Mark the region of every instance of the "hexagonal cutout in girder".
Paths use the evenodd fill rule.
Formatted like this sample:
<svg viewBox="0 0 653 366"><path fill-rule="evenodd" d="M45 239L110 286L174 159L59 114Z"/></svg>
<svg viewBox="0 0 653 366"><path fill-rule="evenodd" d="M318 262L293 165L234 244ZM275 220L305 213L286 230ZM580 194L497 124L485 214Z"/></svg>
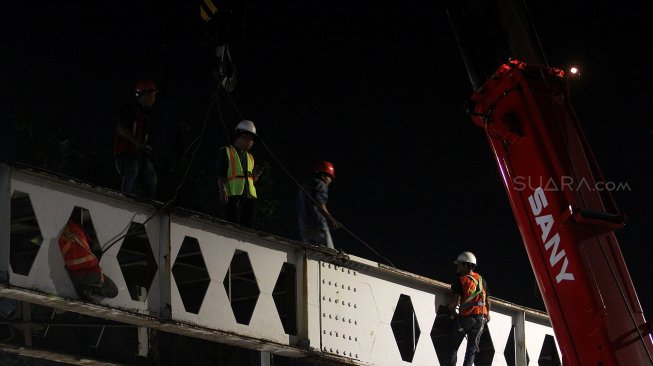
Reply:
<svg viewBox="0 0 653 366"><path fill-rule="evenodd" d="M117 258L132 300L144 302L148 294L153 280L158 268L157 263L153 255L150 243L144 225L139 223L132 222L119 251Z"/></svg>
<svg viewBox="0 0 653 366"><path fill-rule="evenodd" d="M12 195L11 199L10 240L10 264L13 271L15 273L27 276L29 273L43 241L43 238L28 194L23 192L15 191Z"/></svg>
<svg viewBox="0 0 653 366"><path fill-rule="evenodd" d="M476 355L474 360L474 364L478 366L492 365L493 360L495 351L490 331L487 324L486 325L479 341L479 349Z"/></svg>
<svg viewBox="0 0 653 366"><path fill-rule="evenodd" d="M438 308L432 329L430 334L439 362L444 365L450 362L451 353L459 348L462 339L457 332L453 332L454 328L455 319L450 317L450 312L446 305L440 305Z"/></svg>
<svg viewBox="0 0 653 366"><path fill-rule="evenodd" d="M544 339L543 344L538 360L538 366L561 366L560 356L559 356L554 337L547 334Z"/></svg>
<svg viewBox="0 0 653 366"><path fill-rule="evenodd" d="M260 291L247 252L236 250L232 259L230 266L223 282L229 298L231 307L235 316L237 322L240 324L248 325L259 297Z"/></svg>
<svg viewBox="0 0 653 366"><path fill-rule="evenodd" d="M296 335L297 333L296 280L296 269L294 265L286 262L283 265L273 291L273 298L285 333L291 335Z"/></svg>
<svg viewBox="0 0 653 366"><path fill-rule="evenodd" d="M396 307L391 323L392 330L403 361L412 362L420 334L420 329L415 314L410 296L401 294Z"/></svg>
<svg viewBox="0 0 653 366"><path fill-rule="evenodd" d="M440 364L446 364L450 363L451 354L457 352L461 346L466 348L466 345L461 345L465 338L465 334L456 330L459 326L457 320L450 316L450 312L445 305L440 305L437 312L433 327L431 331L431 336L436 352ZM494 357L495 351L490 332L486 325L479 341L479 351L476 355L474 361L474 365L491 365Z"/></svg>
<svg viewBox="0 0 653 366"><path fill-rule="evenodd" d="M172 273L178 288L185 310L191 313L198 314L202 304L211 280L204 260L198 240L192 237L186 236L183 241L172 269Z"/></svg>
<svg viewBox="0 0 653 366"><path fill-rule="evenodd" d="M515 327L513 326L509 335L504 351L504 355L506 362L508 366L516 366L516 356L515 331ZM530 363L530 358L526 349L527 366Z"/></svg>

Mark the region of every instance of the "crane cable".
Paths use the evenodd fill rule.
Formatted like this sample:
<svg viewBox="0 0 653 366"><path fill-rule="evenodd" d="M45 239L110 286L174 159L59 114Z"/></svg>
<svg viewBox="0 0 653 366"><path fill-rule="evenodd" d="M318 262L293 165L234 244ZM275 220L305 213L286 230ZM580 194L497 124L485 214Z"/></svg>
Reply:
<svg viewBox="0 0 653 366"><path fill-rule="evenodd" d="M286 167L260 136L258 136L258 139L271 156L291 180L316 206L320 205L304 187L298 181ZM346 232L380 258L385 261L393 267L396 267L391 261L382 255L369 244L354 233L349 228L337 221L335 222ZM240 110L229 94L227 96L234 109L240 118L244 120L244 117Z"/></svg>
<svg viewBox="0 0 653 366"><path fill-rule="evenodd" d="M549 64L547 59L536 28L525 0L522 0L523 7L527 17L530 26L538 46L542 57L544 62L547 67L549 67Z"/></svg>

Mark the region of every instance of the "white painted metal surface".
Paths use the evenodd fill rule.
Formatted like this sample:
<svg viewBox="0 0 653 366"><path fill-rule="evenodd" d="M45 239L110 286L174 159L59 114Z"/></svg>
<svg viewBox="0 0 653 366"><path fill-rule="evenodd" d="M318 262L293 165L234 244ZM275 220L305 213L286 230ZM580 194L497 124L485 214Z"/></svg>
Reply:
<svg viewBox="0 0 653 366"><path fill-rule="evenodd" d="M449 285L323 248L316 248L257 232L240 230L223 222L185 212L162 210L145 226L158 271L154 277L144 302L131 299L118 257L124 240L119 241L102 256L100 267L119 287L119 295L113 299L105 299L98 306L76 305L77 295L65 269L57 240L74 206L88 208L100 243L108 243L133 222L142 223L157 210L152 205L127 199L115 193L82 185L39 173L0 164L0 219L0 269L10 280L0 288L0 296L29 299L112 319L111 309L122 312L122 321L160 329L155 320L166 321L165 330L213 340L296 357L311 355L345 364L364 365L440 365L431 335L438 307L449 302ZM503 353L515 351L518 366L528 350L531 365L536 365L545 336L554 334L544 314L495 300L489 330L494 350L492 365L509 365ZM11 195L16 192L28 193L43 240L28 276L14 273L10 265L10 228L6 220L10 213ZM182 244L187 237L197 239L210 281L198 313L186 311L179 288L171 271L178 257ZM246 252L260 293L248 324L238 323L231 306L228 291L223 282L236 252ZM296 268L294 305L297 328L296 334L286 334L272 294L285 262ZM400 299L405 302L409 299L413 312L407 319L420 330L415 335L410 361L403 361L392 325ZM526 346L505 350L513 327L516 331L514 344ZM457 353L461 364L465 346L465 340Z"/></svg>

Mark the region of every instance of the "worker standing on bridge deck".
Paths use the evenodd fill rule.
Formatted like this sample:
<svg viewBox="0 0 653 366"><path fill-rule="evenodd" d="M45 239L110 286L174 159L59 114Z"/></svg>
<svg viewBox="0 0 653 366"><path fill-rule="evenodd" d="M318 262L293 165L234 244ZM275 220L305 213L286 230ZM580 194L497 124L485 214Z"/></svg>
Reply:
<svg viewBox="0 0 653 366"><path fill-rule="evenodd" d="M306 182L299 191L296 202L298 217L298 227L302 242L309 244L326 246L333 249L334 247L329 227L336 229L341 226L331 215L327 209L326 205L328 198L328 187L335 178L335 170L333 164L327 161L322 161L315 166L313 178Z"/></svg>
<svg viewBox="0 0 653 366"><path fill-rule="evenodd" d="M91 249L89 238L83 228L71 217L66 224L60 237L58 243L65 262L65 267L78 294L83 300L95 300L94 297L105 298L112 298L117 296L118 290L114 282L102 272L98 259ZM74 211L73 216L76 216Z"/></svg>
<svg viewBox="0 0 653 366"><path fill-rule="evenodd" d="M152 161L152 149L150 145L150 112L156 100L157 88L151 80L140 80L134 86L135 103L127 104L120 112L117 125L114 148L114 155L116 168L121 177L121 189L122 193L134 194L136 181L140 177L143 196L149 198L154 198L157 185L157 176Z"/></svg>
<svg viewBox="0 0 653 366"><path fill-rule="evenodd" d="M490 301L488 297L487 284L483 278L478 273L474 272L477 263L475 255L470 252L464 252L459 255L454 263L457 267L457 273L459 278L452 286L453 300L448 306L451 314L455 314L455 309L460 305L458 317L455 323L455 328L454 332L457 338L455 344L460 344L465 336L467 337L467 345L463 366L473 366L475 355L479 350L479 342L486 324L490 319ZM457 359L457 347L451 351L449 365L455 366Z"/></svg>
<svg viewBox="0 0 653 366"><path fill-rule="evenodd" d="M235 128L236 135L233 144L224 147L219 151L217 164L220 199L227 207L226 220L247 227L253 227L256 218L257 208L257 192L254 184L259 178L261 171L255 168L253 155L249 152L253 146L256 135L256 128L253 122L248 120L242 120Z"/></svg>

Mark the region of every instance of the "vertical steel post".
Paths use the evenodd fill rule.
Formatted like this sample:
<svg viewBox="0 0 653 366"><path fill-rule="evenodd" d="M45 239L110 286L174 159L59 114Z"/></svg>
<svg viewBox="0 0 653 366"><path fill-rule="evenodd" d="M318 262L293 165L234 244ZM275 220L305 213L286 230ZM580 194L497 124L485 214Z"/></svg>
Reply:
<svg viewBox="0 0 653 366"><path fill-rule="evenodd" d="M527 366L526 334L525 333L525 312L519 310L513 317L514 324L515 356L515 362L516 366Z"/></svg>
<svg viewBox="0 0 653 366"><path fill-rule="evenodd" d="M6 285L9 281L10 255L10 232L11 226L10 222L11 218L11 179L10 168L5 165L0 165L0 283L5 283Z"/></svg>

